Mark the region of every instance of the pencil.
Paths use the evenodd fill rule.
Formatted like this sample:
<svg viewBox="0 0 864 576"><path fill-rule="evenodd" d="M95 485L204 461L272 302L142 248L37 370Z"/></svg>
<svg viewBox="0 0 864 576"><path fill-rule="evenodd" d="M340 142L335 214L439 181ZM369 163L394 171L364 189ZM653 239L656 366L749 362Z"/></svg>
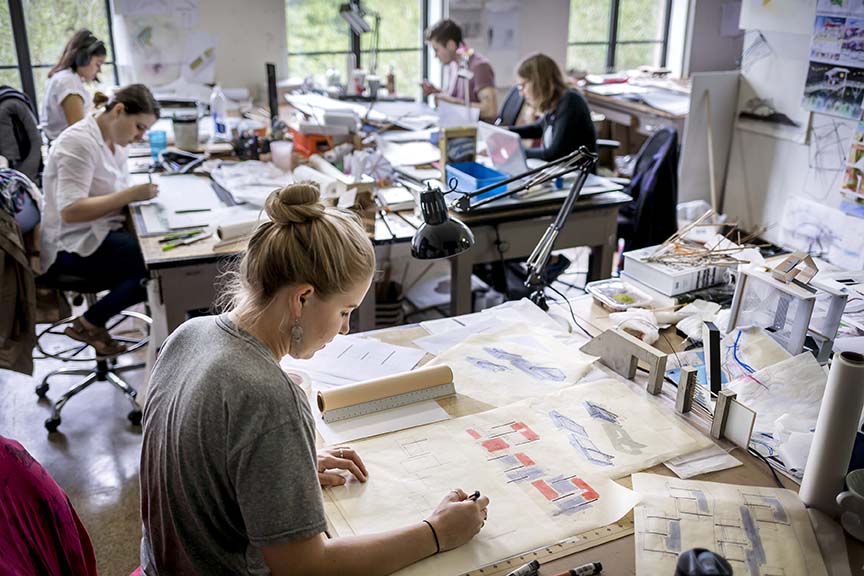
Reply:
<svg viewBox="0 0 864 576"><path fill-rule="evenodd" d="M190 213L207 212L212 210L209 208L198 208L196 209L191 209L175 210L175 214L185 214Z"/></svg>

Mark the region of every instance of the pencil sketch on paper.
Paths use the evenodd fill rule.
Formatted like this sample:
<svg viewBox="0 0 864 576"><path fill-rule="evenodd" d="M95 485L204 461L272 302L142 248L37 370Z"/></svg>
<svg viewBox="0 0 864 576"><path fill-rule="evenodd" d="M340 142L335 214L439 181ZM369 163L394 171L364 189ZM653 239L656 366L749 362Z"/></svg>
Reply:
<svg viewBox="0 0 864 576"><path fill-rule="evenodd" d="M570 434L569 438L570 444L580 452L590 463L600 466L613 466L614 456L602 451L594 444L585 428L577 422L567 417L562 415L556 410L551 410L549 415L556 427L562 429L567 430Z"/></svg>
<svg viewBox="0 0 864 576"><path fill-rule="evenodd" d="M497 359L509 361L512 366L533 377L539 380L550 380L558 382L562 382L566 379L566 375L560 368L540 366L530 361L518 354L511 353L499 348L489 347L483 349L489 354Z"/></svg>
<svg viewBox="0 0 864 576"><path fill-rule="evenodd" d="M701 547L716 551L729 561L735 573L755 576L827 574L806 510L795 494L783 489L754 487L681 480L647 474L635 474L633 478L634 489L644 498L636 510L637 574L657 574L674 570L678 555L685 549Z"/></svg>
<svg viewBox="0 0 864 576"><path fill-rule="evenodd" d="M500 364L472 356L466 356L466 361L478 368L492 372L507 372L511 371L511 368Z"/></svg>
<svg viewBox="0 0 864 576"><path fill-rule="evenodd" d="M585 401L584 403L589 415L593 418L601 420L601 425L607 437L613 445L614 448L620 452L633 455L641 455L641 449L646 447L645 445L635 441L619 422L619 417L614 413L606 409L598 403L593 403L589 401Z"/></svg>

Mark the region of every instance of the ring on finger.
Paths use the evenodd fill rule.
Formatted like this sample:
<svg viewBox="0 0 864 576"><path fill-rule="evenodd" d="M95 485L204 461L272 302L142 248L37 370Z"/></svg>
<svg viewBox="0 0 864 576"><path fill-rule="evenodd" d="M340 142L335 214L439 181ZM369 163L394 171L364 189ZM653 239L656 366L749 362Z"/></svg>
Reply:
<svg viewBox="0 0 864 576"><path fill-rule="evenodd" d="M339 451L339 458L342 459L343 457L344 449L340 448Z"/></svg>

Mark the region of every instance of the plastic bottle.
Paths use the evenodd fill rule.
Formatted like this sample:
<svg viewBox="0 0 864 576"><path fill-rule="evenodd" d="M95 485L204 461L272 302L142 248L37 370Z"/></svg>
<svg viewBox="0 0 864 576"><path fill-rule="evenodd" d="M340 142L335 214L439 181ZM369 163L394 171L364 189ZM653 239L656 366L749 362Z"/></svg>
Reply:
<svg viewBox="0 0 864 576"><path fill-rule="evenodd" d="M391 64L388 69L388 72L386 78L386 88L389 96L394 96L396 92L395 83L395 73L394 66Z"/></svg>
<svg viewBox="0 0 864 576"><path fill-rule="evenodd" d="M217 83L212 90L210 98L210 105L213 122L213 141L231 141L230 132L227 122L227 100L220 86Z"/></svg>

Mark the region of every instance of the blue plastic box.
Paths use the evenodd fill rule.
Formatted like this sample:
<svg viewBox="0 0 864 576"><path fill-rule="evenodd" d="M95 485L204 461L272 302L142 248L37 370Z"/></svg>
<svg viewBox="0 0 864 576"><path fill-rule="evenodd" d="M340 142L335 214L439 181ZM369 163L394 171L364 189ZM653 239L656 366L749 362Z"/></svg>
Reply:
<svg viewBox="0 0 864 576"><path fill-rule="evenodd" d="M448 163L445 170L448 184L453 177L457 179L456 189L460 192L472 192L507 179L508 175L476 162ZM475 198L482 199L500 194L507 190L506 185L493 189Z"/></svg>

